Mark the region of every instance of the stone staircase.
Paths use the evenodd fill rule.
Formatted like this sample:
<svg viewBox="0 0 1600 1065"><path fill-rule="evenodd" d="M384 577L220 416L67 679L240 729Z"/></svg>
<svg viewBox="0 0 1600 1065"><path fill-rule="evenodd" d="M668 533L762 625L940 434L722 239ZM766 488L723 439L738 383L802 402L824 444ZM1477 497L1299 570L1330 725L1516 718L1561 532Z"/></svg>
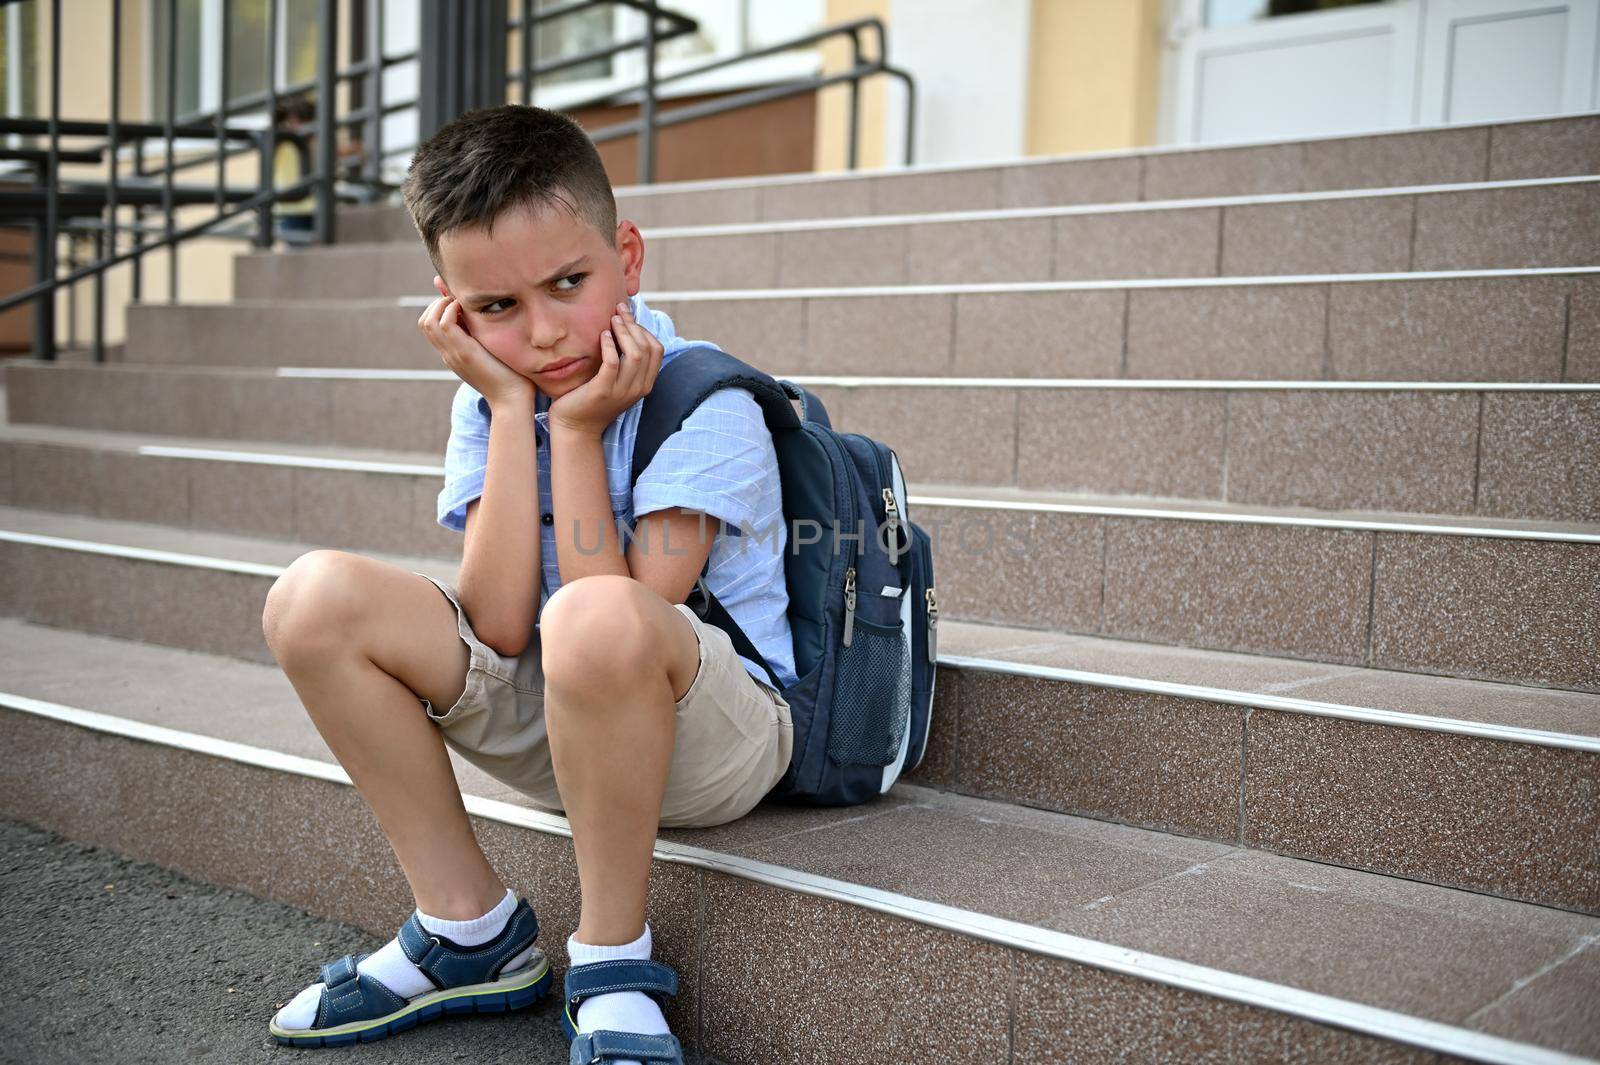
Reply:
<svg viewBox="0 0 1600 1065"><path fill-rule="evenodd" d="M619 208L647 228L647 300L699 336L820 394L838 426L888 440L912 476L912 516L936 535L942 623L935 723L925 764L882 801L844 811L765 807L729 827L662 834L650 906L660 956L684 976L672 1023L696 1053L725 1062L1557 1062L1600 1059L1600 182L1600 114L1552 120L1203 150L1158 150L872 175L786 177L618 190ZM401 211L351 211L339 248L239 258L233 305L132 307L124 362L6 365L0 473L0 813L388 935L412 904L386 843L263 644L259 614L274 577L307 549L336 546L453 580L462 544L433 520L454 379L414 329L432 271ZM457 760L470 814L495 867L538 906L554 963L576 922L578 895L567 825Z"/></svg>

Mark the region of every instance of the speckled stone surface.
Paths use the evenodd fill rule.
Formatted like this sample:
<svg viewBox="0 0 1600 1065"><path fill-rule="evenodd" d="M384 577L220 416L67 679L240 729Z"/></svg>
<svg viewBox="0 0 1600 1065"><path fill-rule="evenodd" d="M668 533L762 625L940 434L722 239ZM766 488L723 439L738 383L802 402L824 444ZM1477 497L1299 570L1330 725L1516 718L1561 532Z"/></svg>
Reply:
<svg viewBox="0 0 1600 1065"><path fill-rule="evenodd" d="M1576 382L1600 382L1600 283L1591 278L1574 280L1570 290L1566 353L1563 380Z"/></svg>
<svg viewBox="0 0 1600 1065"><path fill-rule="evenodd" d="M1232 275L1314 274L1405 271L1409 266L1413 203L1426 197L1377 197L1319 202L1258 204L1229 207L1222 212L1221 274Z"/></svg>
<svg viewBox="0 0 1600 1065"><path fill-rule="evenodd" d="M349 367L442 366L438 356L415 326L422 308L398 306L382 300L356 303L300 303L290 315L276 301L224 304L137 304L129 306L127 362L133 363L244 366L308 366Z"/></svg>
<svg viewBox="0 0 1600 1065"><path fill-rule="evenodd" d="M1142 289L1129 292L1125 377L1321 380L1323 374L1328 287L1323 285L1236 286L1206 288Z"/></svg>
<svg viewBox="0 0 1600 1065"><path fill-rule="evenodd" d="M1243 712L1236 707L996 673L974 672L963 676L957 761L958 790L1061 811L1220 840L1235 839L1237 830Z"/></svg>
<svg viewBox="0 0 1600 1065"><path fill-rule="evenodd" d="M1100 518L1059 513L923 507L915 519L932 538L935 557L941 559L938 581L940 615L1005 624L1025 624L1081 632L1098 630L1101 617L1103 534ZM1049 581L1041 580L1039 574L1051 574Z"/></svg>
<svg viewBox="0 0 1600 1065"><path fill-rule="evenodd" d="M14 448L10 442L0 442L0 505L10 506L15 505L15 482L13 476L13 456ZM4 403L0 403L2 409Z"/></svg>
<svg viewBox="0 0 1600 1065"><path fill-rule="evenodd" d="M884 387L850 396L851 429L890 443L907 471L915 471L916 478L960 484L1014 484L1018 392L1003 388Z"/></svg>
<svg viewBox="0 0 1600 1065"><path fill-rule="evenodd" d="M963 376L1035 376L1101 378L1120 377L1127 293L1114 290L1046 293L1003 293L960 295L955 298L955 338L951 373Z"/></svg>
<svg viewBox="0 0 1600 1065"><path fill-rule="evenodd" d="M1475 1013L1469 1021L1474 1028L1510 1039L1529 1039L1541 1032L1548 1043L1560 1046L1569 1053L1591 1058L1600 1058L1600 947L1592 944L1537 977L1528 985L1511 992Z"/></svg>
<svg viewBox="0 0 1600 1065"><path fill-rule="evenodd" d="M1560 381L1565 328L1565 297L1562 285L1555 279L1497 278L1403 282L1358 282L1331 285L1328 346L1333 380L1381 380Z"/></svg>
<svg viewBox="0 0 1600 1065"><path fill-rule="evenodd" d="M949 364L952 339L955 297L950 295L919 295L896 297L825 297L805 299L805 365L809 372L845 374L883 374L896 375L928 373L928 368ZM772 301L751 302L751 307L765 314Z"/></svg>
<svg viewBox="0 0 1600 1065"><path fill-rule="evenodd" d="M1138 200L1140 196L1140 176L1143 164L1139 157L1068 160L1002 168L1000 176L999 206L1004 208L1121 202Z"/></svg>
<svg viewBox="0 0 1600 1065"><path fill-rule="evenodd" d="M1492 189L1417 197L1414 262L1416 270L1446 270L1593 265L1600 261L1600 185L1589 184L1576 186Z"/></svg>
<svg viewBox="0 0 1600 1065"><path fill-rule="evenodd" d="M1600 833L1600 757L1593 753L1256 709L1249 717L1243 841L1247 845L1554 906L1600 914L1600 854L1592 844Z"/></svg>
<svg viewBox="0 0 1600 1065"><path fill-rule="evenodd" d="M1006 1057L1012 973L1009 952L1000 947L828 900L816 899L712 873L706 879L706 915L703 944L702 1050L729 1065L804 1065L824 1061L838 1065L879 1065L884 1062L989 1063ZM774 950L790 960L784 967L767 963ZM925 978L927 973L942 974L936 982Z"/></svg>
<svg viewBox="0 0 1600 1065"><path fill-rule="evenodd" d="M680 337L712 339L723 349L768 372L791 373L812 371L812 366L805 358L805 300L712 300L672 304L669 312Z"/></svg>
<svg viewBox="0 0 1600 1065"><path fill-rule="evenodd" d="M1051 277L1052 253L1052 219L1035 218L916 224L906 228L907 248L905 280L910 283L987 283L1037 280Z"/></svg>
<svg viewBox="0 0 1600 1065"><path fill-rule="evenodd" d="M1389 392L1241 391L1228 394L1227 499L1240 502L1342 509L1347 508L1466 514L1472 512L1477 445L1479 395L1475 393Z"/></svg>
<svg viewBox="0 0 1600 1065"><path fill-rule="evenodd" d="M189 525L198 529L291 539L296 536L295 481L320 473L326 480L343 480L326 476L334 471L297 470L286 467L202 461L182 462L184 477L177 482L187 489ZM341 506L331 512L340 519L347 517Z"/></svg>
<svg viewBox="0 0 1600 1065"><path fill-rule="evenodd" d="M794 230L776 234L778 245L777 285L785 287L844 287L858 285L889 285L905 283L909 278L907 266L908 226L875 226L860 228ZM752 288L759 287L749 282L729 287Z"/></svg>
<svg viewBox="0 0 1600 1065"><path fill-rule="evenodd" d="M1016 1014L1013 1032L1013 1060L1058 1065L1091 1065L1119 1062L1225 1065L1343 1065L1431 1065L1435 1055L1281 1014L1073 962L1020 954L1017 960Z"/></svg>
<svg viewBox="0 0 1600 1065"><path fill-rule="evenodd" d="M1488 515L1593 522L1600 521L1600 406L1600 394L1544 394L1490 393L1483 396L1483 441L1476 512Z"/></svg>
<svg viewBox="0 0 1600 1065"><path fill-rule="evenodd" d="M430 280L436 273L419 238L412 232L409 240L376 244L347 244L299 249L293 255L257 252L238 256L234 261L234 298L240 300L263 299L366 299L385 297L438 295Z"/></svg>
<svg viewBox="0 0 1600 1065"><path fill-rule="evenodd" d="M1217 274L1221 208L1194 208L1060 216L1054 220L1054 279L1061 280L1212 276Z"/></svg>
<svg viewBox="0 0 1600 1065"><path fill-rule="evenodd" d="M101 488L95 476L95 453L51 445L19 442L12 446L21 476L16 480L16 506L88 514L95 513Z"/></svg>
<svg viewBox="0 0 1600 1065"><path fill-rule="evenodd" d="M844 217L852 217L873 214L872 178L843 178L768 185L760 189L759 204L760 220L767 221Z"/></svg>
<svg viewBox="0 0 1600 1065"><path fill-rule="evenodd" d="M1600 583L1600 547L1588 544L1382 533L1377 540L1371 665L1592 691L1600 690Z"/></svg>
<svg viewBox="0 0 1600 1065"><path fill-rule="evenodd" d="M1134 519L1108 519L1105 573L1106 636L1288 656L1358 665L1364 655L1367 631L1372 534L1354 531Z"/></svg>
<svg viewBox="0 0 1600 1065"><path fill-rule="evenodd" d="M1041 390L1019 390L1017 485L1060 490L1196 498L1221 498L1223 491L1223 461L1228 395L1221 391Z"/></svg>
<svg viewBox="0 0 1600 1065"><path fill-rule="evenodd" d="M1224 149L1198 149L1194 151L1151 154L1145 158L1143 200L1158 200L1303 191L1302 146L1297 143Z"/></svg>
<svg viewBox="0 0 1600 1065"><path fill-rule="evenodd" d="M376 472L343 471L295 470L293 510L296 540L357 551L410 552L417 549L417 530L424 521L432 522L432 511L417 511L410 477Z"/></svg>
<svg viewBox="0 0 1600 1065"><path fill-rule="evenodd" d="M1332 677L1296 685L1287 694L1304 699L1541 730L1600 737L1600 698L1593 694L1384 670L1348 669Z"/></svg>
<svg viewBox="0 0 1600 1065"><path fill-rule="evenodd" d="M904 806L881 818L843 821L834 827L736 849L744 856L867 886L1019 921L1033 922L1063 908L1134 889L1185 869L1191 862L1188 840L1169 851L1161 845L1164 837L1151 835L1137 848L1118 846L1099 839L999 821L938 804ZM938 853L941 860L930 864L929 855Z"/></svg>
<svg viewBox="0 0 1600 1065"><path fill-rule="evenodd" d="M1549 176L1573 176L1600 173L1600 118L1587 115L1550 120L1498 125L1491 129L1489 180L1503 180Z"/></svg>
<svg viewBox="0 0 1600 1065"><path fill-rule="evenodd" d="M442 458L450 429L451 401L457 386L448 381L390 381L381 389L372 387L373 382L364 380L333 380L319 383L326 389L331 409L330 443L360 447L415 451L436 451Z"/></svg>
<svg viewBox="0 0 1600 1065"><path fill-rule="evenodd" d="M1460 900L1453 912L1408 900L1404 889L1380 898L1345 888L1338 878L1323 878L1314 862L1284 868L1239 849L1141 889L1057 915L1042 923L1066 932L1192 962L1214 965L1224 970L1390 1010L1454 1024L1511 987L1516 978L1558 958L1584 932L1584 923L1553 928L1533 906L1523 920L1479 905L1471 894L1432 889Z"/></svg>
<svg viewBox="0 0 1600 1065"><path fill-rule="evenodd" d="M1304 187L1309 190L1444 184L1480 181L1486 179L1489 131L1483 127L1309 141L1303 144Z"/></svg>
<svg viewBox="0 0 1600 1065"><path fill-rule="evenodd" d="M930 173L886 173L872 179L873 211L877 214L902 213L927 213L953 211L982 210L998 207L1001 168L966 168Z"/></svg>
<svg viewBox="0 0 1600 1065"><path fill-rule="evenodd" d="M922 761L918 766L902 772L901 780L932 786L954 787L959 779L957 756L960 722L963 672L949 667L937 667L930 723Z"/></svg>
<svg viewBox="0 0 1600 1065"><path fill-rule="evenodd" d="M663 268L644 286L646 290L685 291L771 287L777 284L778 235L773 233L744 233L729 235L676 236L659 239L647 245L647 259L664 254L666 260Z"/></svg>
<svg viewBox="0 0 1600 1065"><path fill-rule="evenodd" d="M757 184L709 189L660 189L649 192L622 190L616 196L619 217L631 219L642 226L667 227L755 222L763 219L760 210L762 190Z"/></svg>

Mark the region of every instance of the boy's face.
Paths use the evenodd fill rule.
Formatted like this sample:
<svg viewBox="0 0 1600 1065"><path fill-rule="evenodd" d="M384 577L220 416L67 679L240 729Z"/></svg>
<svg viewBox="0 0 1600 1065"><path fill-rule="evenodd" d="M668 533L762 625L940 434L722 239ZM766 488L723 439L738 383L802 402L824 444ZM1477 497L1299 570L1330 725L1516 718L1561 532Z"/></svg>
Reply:
<svg viewBox="0 0 1600 1065"><path fill-rule="evenodd" d="M492 236L483 226L451 230L440 236L439 257L445 293L461 302L460 323L492 355L533 382L539 391L554 399L581 386L594 376L600 367L600 342L618 303L637 293L644 252L642 237L632 221L619 221L614 249L587 222L558 206L510 211L495 220ZM582 360L576 368L555 378L543 372L571 359Z"/></svg>

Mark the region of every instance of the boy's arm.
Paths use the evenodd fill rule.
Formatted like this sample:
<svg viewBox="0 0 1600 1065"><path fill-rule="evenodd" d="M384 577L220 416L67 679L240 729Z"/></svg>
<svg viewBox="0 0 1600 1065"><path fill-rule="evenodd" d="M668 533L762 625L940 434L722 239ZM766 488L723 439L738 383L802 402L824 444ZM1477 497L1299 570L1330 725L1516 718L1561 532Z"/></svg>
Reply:
<svg viewBox="0 0 1600 1065"><path fill-rule="evenodd" d="M483 495L466 508L464 554L456 587L475 634L487 645L507 657L518 656L531 640L539 600L541 568L538 502L538 479L533 420L534 405L531 394L527 401L506 401L492 407Z"/></svg>
<svg viewBox="0 0 1600 1065"><path fill-rule="evenodd" d="M573 427L550 418L552 510L558 561L563 587L582 577L600 574L631 575L621 551L610 500L602 434L591 427Z"/></svg>

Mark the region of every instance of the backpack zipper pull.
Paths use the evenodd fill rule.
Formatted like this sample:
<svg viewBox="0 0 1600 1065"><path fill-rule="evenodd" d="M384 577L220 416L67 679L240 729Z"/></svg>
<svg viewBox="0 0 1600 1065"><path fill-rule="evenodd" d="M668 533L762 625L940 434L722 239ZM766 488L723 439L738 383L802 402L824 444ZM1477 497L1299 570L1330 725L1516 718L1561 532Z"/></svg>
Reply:
<svg viewBox="0 0 1600 1065"><path fill-rule="evenodd" d="M900 522L898 508L892 490L886 486L882 492L890 545L889 550L891 564L897 563L899 555L899 530Z"/></svg>
<svg viewBox="0 0 1600 1065"><path fill-rule="evenodd" d="M845 601L846 609L844 621L843 642L844 646L850 646L853 636L854 613L856 606L856 571L853 566L846 570L845 579Z"/></svg>
<svg viewBox="0 0 1600 1065"><path fill-rule="evenodd" d="M936 651L938 612L935 589L930 586L925 593L928 624L928 658L930 663L936 662L937 655Z"/></svg>

